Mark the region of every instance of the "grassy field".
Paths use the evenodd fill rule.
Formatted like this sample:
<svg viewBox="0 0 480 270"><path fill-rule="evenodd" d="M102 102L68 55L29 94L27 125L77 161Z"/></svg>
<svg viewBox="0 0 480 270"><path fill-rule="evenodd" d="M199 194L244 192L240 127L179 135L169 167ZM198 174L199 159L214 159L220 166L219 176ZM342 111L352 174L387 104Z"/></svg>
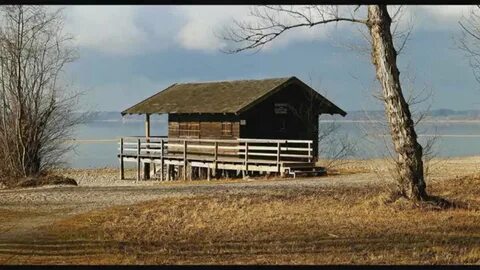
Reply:
<svg viewBox="0 0 480 270"><path fill-rule="evenodd" d="M459 179L432 184L429 189L431 193L461 204L456 208L443 210L429 205L417 206L403 200L389 202L384 189L373 186L369 188L339 188L270 191L253 195L229 195L228 193L163 199L139 204L91 212L57 222L49 234L57 240L96 243L94 247L103 249L108 255L100 257L84 255L72 260L78 263L155 264L383 264L480 264L480 175L471 175Z"/></svg>
<svg viewBox="0 0 480 270"><path fill-rule="evenodd" d="M391 200L386 179L377 171L388 168L382 160L346 164L330 176L316 179L257 179L253 181L231 180L164 183L147 186L108 186L115 183L108 181L98 186L93 183L96 178L115 179L117 170L92 170L68 173L77 180L86 175L92 179L77 187L23 189L2 192L3 204L0 210L0 264L410 264L480 264L480 157L440 160L429 175L428 192L457 204L455 208L443 209L427 204L415 205L403 199ZM140 203L129 203L131 197L137 197Z"/></svg>

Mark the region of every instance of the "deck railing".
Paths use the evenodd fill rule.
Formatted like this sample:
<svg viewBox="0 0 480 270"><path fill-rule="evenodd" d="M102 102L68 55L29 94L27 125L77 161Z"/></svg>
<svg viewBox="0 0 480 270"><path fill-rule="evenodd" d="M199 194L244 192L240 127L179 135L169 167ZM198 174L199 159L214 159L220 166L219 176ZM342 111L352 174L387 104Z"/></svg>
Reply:
<svg viewBox="0 0 480 270"><path fill-rule="evenodd" d="M259 160L259 158L269 162L286 161L311 161L313 158L312 140L282 140L241 138L232 140L210 139L193 139L154 137L147 138L143 137L124 137L120 139L119 146L120 155L127 156L135 154L144 157L159 157L169 155L177 155L185 153L187 157L193 155L192 158L203 158L220 159L229 157Z"/></svg>
<svg viewBox="0 0 480 270"><path fill-rule="evenodd" d="M218 162L242 163L247 172L250 164L262 164L272 166L276 166L279 173L283 163L294 162L311 162L313 158L312 140L289 140L267 139L242 138L226 140L220 139L198 139L178 138L156 137L139 137L131 136L120 138L119 146L119 154L121 170L123 173L123 158L134 159L137 163L138 174L136 178L140 178L140 166L141 160L159 161L163 169L164 159L174 159L183 161L185 167L189 161L195 161L210 162L215 164Z"/></svg>

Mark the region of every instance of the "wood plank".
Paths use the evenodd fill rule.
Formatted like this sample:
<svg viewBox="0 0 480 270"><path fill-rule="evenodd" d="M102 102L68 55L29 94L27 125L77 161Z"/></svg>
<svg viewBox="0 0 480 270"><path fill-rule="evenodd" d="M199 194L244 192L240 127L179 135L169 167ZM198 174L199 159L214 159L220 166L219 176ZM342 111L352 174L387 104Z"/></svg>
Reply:
<svg viewBox="0 0 480 270"><path fill-rule="evenodd" d="M245 177L248 172L248 163L249 153L249 149L248 142L245 142L245 151L244 156L245 160L244 177Z"/></svg>
<svg viewBox="0 0 480 270"><path fill-rule="evenodd" d="M161 174L161 181L165 180L164 179L164 153L165 155L164 150L164 142L162 138L161 143L161 155L160 159L161 159L160 163L161 169L160 168Z"/></svg>
<svg viewBox="0 0 480 270"><path fill-rule="evenodd" d="M123 151L123 138L120 138L120 155L119 159L120 163L120 179L123 180L124 180L124 168Z"/></svg>
<svg viewBox="0 0 480 270"><path fill-rule="evenodd" d="M277 143L277 165L278 171L280 174L280 165L281 149L281 143Z"/></svg>
<svg viewBox="0 0 480 270"><path fill-rule="evenodd" d="M186 180L187 176L187 161L188 163L187 158L187 142L188 141L184 140L183 145L184 145L183 152L183 164L184 162L183 171L183 180Z"/></svg>
<svg viewBox="0 0 480 270"><path fill-rule="evenodd" d="M305 158L309 158L310 160L311 156L312 155L308 155L294 154L282 154L282 157L292 157Z"/></svg>
<svg viewBox="0 0 480 270"><path fill-rule="evenodd" d="M139 181L140 179L141 165L141 161L140 154L141 156L140 149L140 143L141 145L140 139L138 139L137 144L137 161L136 159L137 163L137 177L136 181Z"/></svg>

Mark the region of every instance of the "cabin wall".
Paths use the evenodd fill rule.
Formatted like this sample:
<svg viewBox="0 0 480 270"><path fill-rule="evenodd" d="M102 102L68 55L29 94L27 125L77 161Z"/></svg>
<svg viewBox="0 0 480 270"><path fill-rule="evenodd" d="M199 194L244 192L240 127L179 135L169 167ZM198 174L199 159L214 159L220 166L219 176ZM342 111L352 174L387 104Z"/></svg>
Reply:
<svg viewBox="0 0 480 270"><path fill-rule="evenodd" d="M324 113L327 109L325 106L321 106L309 90L296 84L289 84L267 98L259 102L239 115L231 114L169 114L168 124L168 137L173 138L223 139L247 138L270 139L313 140L313 155L318 158L318 139L319 129L318 117L320 113Z"/></svg>
<svg viewBox="0 0 480 270"><path fill-rule="evenodd" d="M171 138L207 139L234 139L240 137L240 129L238 116L231 114L169 114L168 121L168 136Z"/></svg>
<svg viewBox="0 0 480 270"><path fill-rule="evenodd" d="M313 153L315 157L318 156L318 114L320 109L314 106L315 103L311 94L298 86L291 84L280 90L266 99L260 102L240 115L240 119L245 121L245 125L240 125L240 133L241 137L249 138L274 139L309 140L313 140Z"/></svg>

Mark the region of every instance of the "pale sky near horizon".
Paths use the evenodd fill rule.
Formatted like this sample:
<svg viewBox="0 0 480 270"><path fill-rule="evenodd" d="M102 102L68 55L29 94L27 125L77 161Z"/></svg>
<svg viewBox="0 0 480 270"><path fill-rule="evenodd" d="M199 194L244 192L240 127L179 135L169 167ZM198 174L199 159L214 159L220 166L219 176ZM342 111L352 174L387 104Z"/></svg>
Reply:
<svg viewBox="0 0 480 270"><path fill-rule="evenodd" d="M66 6L65 11L65 31L73 35L80 58L67 67L65 75L68 81L77 89L84 91L81 110L120 111L165 88L174 82L209 81L296 76L312 86L346 111L358 110L381 109L381 104L372 97L372 89L377 86L372 65L368 56L351 51L344 45L361 37L356 26L344 23L325 27L319 26L288 33L257 53L226 54L220 51L227 44L215 34L234 20L247 18L249 6ZM398 58L401 73L415 78L414 87L431 89L433 93L432 109L447 108L456 110L469 109L480 109L480 84L475 79L467 60L455 45L455 36L460 34L459 21L462 15L467 15L471 7L467 6L406 6L403 21L411 23L413 30L405 49ZM404 81L405 93L411 88L411 84Z"/></svg>

